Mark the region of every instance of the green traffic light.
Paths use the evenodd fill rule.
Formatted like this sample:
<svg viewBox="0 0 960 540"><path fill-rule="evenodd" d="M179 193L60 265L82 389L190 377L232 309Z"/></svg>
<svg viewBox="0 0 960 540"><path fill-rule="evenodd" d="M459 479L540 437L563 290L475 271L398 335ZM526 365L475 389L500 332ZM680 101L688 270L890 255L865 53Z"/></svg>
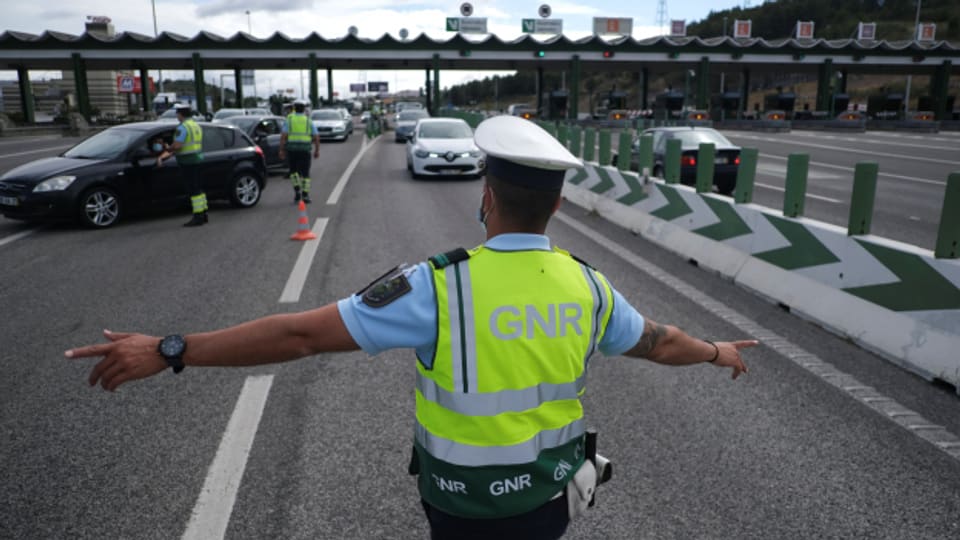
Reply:
<svg viewBox="0 0 960 540"><path fill-rule="evenodd" d="M545 57L545 51L539 50L541 51L536 51L535 56L539 58Z"/></svg>

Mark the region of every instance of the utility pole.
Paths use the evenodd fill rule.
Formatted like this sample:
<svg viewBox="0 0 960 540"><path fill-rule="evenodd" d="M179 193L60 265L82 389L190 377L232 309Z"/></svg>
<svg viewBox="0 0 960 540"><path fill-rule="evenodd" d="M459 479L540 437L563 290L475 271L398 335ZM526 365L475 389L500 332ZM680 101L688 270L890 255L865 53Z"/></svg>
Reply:
<svg viewBox="0 0 960 540"><path fill-rule="evenodd" d="M153 17L153 24L154 28L155 40L158 36L158 31L156 11L155 0L151 0ZM164 93L162 70L158 70L159 88L159 92ZM149 84L149 81L141 81L142 84Z"/></svg>
<svg viewBox="0 0 960 540"><path fill-rule="evenodd" d="M904 106L904 116L909 112L909 106L912 80L912 76L908 74L906 84ZM919 22L922 0L917 0L917 8L915 18L914 32L913 39L915 41L919 40Z"/></svg>
<svg viewBox="0 0 960 540"><path fill-rule="evenodd" d="M658 0L656 15L656 24L660 27L661 35L663 35L665 27L668 23L668 14L667 9L666 0Z"/></svg>

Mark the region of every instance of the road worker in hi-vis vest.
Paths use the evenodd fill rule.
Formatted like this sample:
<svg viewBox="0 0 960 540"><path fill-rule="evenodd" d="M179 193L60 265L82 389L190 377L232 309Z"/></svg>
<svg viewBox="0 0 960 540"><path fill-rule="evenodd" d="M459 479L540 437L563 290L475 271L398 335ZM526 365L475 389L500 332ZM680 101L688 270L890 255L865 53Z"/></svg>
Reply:
<svg viewBox="0 0 960 540"><path fill-rule="evenodd" d="M311 184L310 174L311 164L311 143L313 147L313 158L319 158L319 137L318 130L306 113L306 101L298 100L293 103L294 111L287 116L281 131L281 141L279 151L280 159L288 159L290 177L294 190L294 203L302 200L306 203L310 203L311 199L309 195Z"/></svg>
<svg viewBox="0 0 960 540"><path fill-rule="evenodd" d="M645 358L668 366L707 363L732 370L733 379L747 371L739 351L757 341L706 342L640 315L598 270L551 244L544 234L549 219L558 209L566 170L583 165L563 145L534 123L507 115L485 120L475 131L475 144L487 155L487 172L477 217L486 230L486 243L472 249L454 249L413 266L400 265L355 294L312 311L262 319L218 331L161 338L140 334L106 334L109 343L67 350L68 358L105 356L93 369L89 380L111 391L124 382L158 373L168 367L249 365L279 362L322 352L362 349L372 355L396 347L416 350L415 427L410 472L415 475L433 539L554 539L562 536L571 520L590 506L597 485L611 477L611 463L596 453L596 433L587 430L582 401L590 358L595 353Z"/></svg>
<svg viewBox="0 0 960 540"><path fill-rule="evenodd" d="M187 192L190 196L192 211L192 217L184 226L190 227L203 225L208 222L208 203L201 183L200 168L204 158L202 151L203 132L201 127L192 117L192 109L189 105L179 104L174 107L180 122L175 132L173 141L169 149L175 156Z"/></svg>

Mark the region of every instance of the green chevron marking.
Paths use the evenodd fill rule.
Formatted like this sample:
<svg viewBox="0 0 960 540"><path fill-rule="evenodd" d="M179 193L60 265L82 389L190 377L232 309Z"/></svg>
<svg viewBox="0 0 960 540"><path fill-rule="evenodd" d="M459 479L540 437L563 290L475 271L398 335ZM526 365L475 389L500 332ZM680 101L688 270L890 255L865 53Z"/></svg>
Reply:
<svg viewBox="0 0 960 540"><path fill-rule="evenodd" d="M668 186L660 185L658 187L663 195L667 199L668 204L652 212L651 215L667 221L672 221L672 220L692 212L692 210L686 203L676 190Z"/></svg>
<svg viewBox="0 0 960 540"><path fill-rule="evenodd" d="M600 167L598 167L593 170L595 170L601 181L590 189L595 193L601 194L615 187L615 184L607 172L607 171Z"/></svg>
<svg viewBox="0 0 960 540"><path fill-rule="evenodd" d="M637 176L635 175L625 173L621 175L631 192L617 199L618 202L625 205L630 206L648 197L639 181Z"/></svg>
<svg viewBox="0 0 960 540"><path fill-rule="evenodd" d="M893 283L849 288L844 291L894 311L937 310L960 309L960 290L928 264L922 257L915 255L857 240L872 255L899 278L899 282Z"/></svg>
<svg viewBox="0 0 960 540"><path fill-rule="evenodd" d="M801 224L777 217L764 214L763 216L790 242L789 246L769 251L753 254L758 258L785 269L790 270L839 262L839 259Z"/></svg>
<svg viewBox="0 0 960 540"><path fill-rule="evenodd" d="M588 178L588 174L584 168L579 168L581 169L576 169L576 174L568 181L574 185L578 185Z"/></svg>
<svg viewBox="0 0 960 540"><path fill-rule="evenodd" d="M721 220L717 223L691 231L717 241L722 241L739 236L752 233L753 232L729 203L714 198L700 195L704 201L718 217Z"/></svg>

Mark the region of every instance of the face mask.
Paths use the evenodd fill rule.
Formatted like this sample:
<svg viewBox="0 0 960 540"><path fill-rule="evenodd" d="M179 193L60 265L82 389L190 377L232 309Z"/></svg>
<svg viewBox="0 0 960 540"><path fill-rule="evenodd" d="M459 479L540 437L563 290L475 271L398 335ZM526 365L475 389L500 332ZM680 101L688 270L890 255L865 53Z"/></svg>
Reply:
<svg viewBox="0 0 960 540"><path fill-rule="evenodd" d="M163 145L158 143L156 143L152 145L152 148L154 152L161 152L163 149Z"/></svg>

